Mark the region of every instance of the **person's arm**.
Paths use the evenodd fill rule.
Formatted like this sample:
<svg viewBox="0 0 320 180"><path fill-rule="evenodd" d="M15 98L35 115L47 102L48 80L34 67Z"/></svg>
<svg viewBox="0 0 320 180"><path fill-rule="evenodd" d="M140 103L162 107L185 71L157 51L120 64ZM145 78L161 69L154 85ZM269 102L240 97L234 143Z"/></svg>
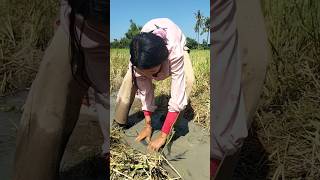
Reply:
<svg viewBox="0 0 320 180"><path fill-rule="evenodd" d="M168 112L164 123L162 127L160 135L154 140L149 144L148 149L154 151L158 151L160 147L164 145L168 136L171 132L172 128L178 117L180 112L185 109L185 107L187 104L187 98L186 94L185 85L184 66L183 57L178 58L170 60L171 66L170 64L171 70L172 79L171 86L171 97L169 101Z"/></svg>
<svg viewBox="0 0 320 180"><path fill-rule="evenodd" d="M168 111L162 130L165 134L169 134L171 130L173 125L178 117L179 113L183 110L184 110L187 104L186 88L185 81L184 66L184 62L183 57L172 60L171 61L171 65L170 63L172 80L171 87L171 97L169 101Z"/></svg>
<svg viewBox="0 0 320 180"><path fill-rule="evenodd" d="M145 124L146 126L150 126L151 128L151 117L152 113L153 112L144 110L143 113L144 111L145 120Z"/></svg>
<svg viewBox="0 0 320 180"><path fill-rule="evenodd" d="M146 120L146 124L150 123L151 125L151 116L153 112L154 112L156 108L154 98L154 89L152 85L152 80L144 76L140 76L136 77L137 87L138 85L138 91L137 91L139 99L141 100L142 106L142 110L144 113Z"/></svg>
<svg viewBox="0 0 320 180"><path fill-rule="evenodd" d="M142 104L142 109L144 113L145 117L145 125L143 129L138 136L137 135L136 141L141 141L142 139L146 139L147 143L151 141L152 128L151 121L151 117L152 113L156 108L156 106L154 104L154 90L152 86L152 80L147 78L143 76L139 76L137 77L136 78L136 82L138 87L138 91L137 92Z"/></svg>

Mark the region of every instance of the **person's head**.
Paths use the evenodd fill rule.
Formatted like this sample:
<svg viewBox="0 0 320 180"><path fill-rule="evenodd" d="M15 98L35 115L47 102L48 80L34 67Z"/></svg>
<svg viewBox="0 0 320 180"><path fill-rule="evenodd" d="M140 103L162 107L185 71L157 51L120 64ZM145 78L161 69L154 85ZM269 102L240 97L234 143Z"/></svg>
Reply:
<svg viewBox="0 0 320 180"><path fill-rule="evenodd" d="M144 32L139 34L134 37L130 44L130 53L131 57L130 60L132 64L139 72L148 76L154 76L160 70L161 66L162 63L166 60L167 60L169 53L164 39L156 35L151 32L147 33Z"/></svg>

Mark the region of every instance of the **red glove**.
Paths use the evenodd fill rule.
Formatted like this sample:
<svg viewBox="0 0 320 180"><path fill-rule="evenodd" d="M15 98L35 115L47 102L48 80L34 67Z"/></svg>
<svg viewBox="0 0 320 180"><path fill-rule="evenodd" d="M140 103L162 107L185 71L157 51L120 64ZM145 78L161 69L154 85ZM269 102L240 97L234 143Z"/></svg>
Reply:
<svg viewBox="0 0 320 180"><path fill-rule="evenodd" d="M170 133L171 129L177 118L179 114L179 112L168 112L164 123L161 130L163 133L168 134Z"/></svg>

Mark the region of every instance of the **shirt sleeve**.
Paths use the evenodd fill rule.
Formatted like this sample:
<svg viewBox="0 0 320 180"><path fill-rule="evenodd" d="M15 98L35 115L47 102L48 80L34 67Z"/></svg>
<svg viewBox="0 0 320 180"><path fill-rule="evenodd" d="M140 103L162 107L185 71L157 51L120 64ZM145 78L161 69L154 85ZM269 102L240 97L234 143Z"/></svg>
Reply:
<svg viewBox="0 0 320 180"><path fill-rule="evenodd" d="M166 134L169 134L170 133L173 126L176 121L178 116L179 116L179 112L168 112L164 123L161 129L162 132Z"/></svg>
<svg viewBox="0 0 320 180"><path fill-rule="evenodd" d="M171 85L171 97L169 101L168 111L171 112L179 112L185 109L187 102L186 90L185 79L184 66L184 62L183 55L182 57L175 59L171 60L171 66L170 64L172 80Z"/></svg>
<svg viewBox="0 0 320 180"><path fill-rule="evenodd" d="M141 100L142 106L142 110L145 111L154 112L157 107L155 106L154 93L154 89L152 84L152 80L144 76L136 76L136 80L138 88L137 93L138 98Z"/></svg>

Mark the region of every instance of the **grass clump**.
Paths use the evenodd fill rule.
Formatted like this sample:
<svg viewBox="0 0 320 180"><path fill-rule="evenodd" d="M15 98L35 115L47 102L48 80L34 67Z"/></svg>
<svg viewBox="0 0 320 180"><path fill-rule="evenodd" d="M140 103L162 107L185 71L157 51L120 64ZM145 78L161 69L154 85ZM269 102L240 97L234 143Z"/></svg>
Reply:
<svg viewBox="0 0 320 180"><path fill-rule="evenodd" d="M133 179L142 180L146 179L155 180L166 179L170 180L177 179L181 179L181 177L171 165L165 158L162 154L156 153L143 153L129 146L124 140L124 133L119 129L115 128L111 130L110 143L111 141L110 152L110 179Z"/></svg>
<svg viewBox="0 0 320 180"><path fill-rule="evenodd" d="M313 0L297 1L273 0L264 0L262 4L268 32L269 42L272 49L272 60L268 67L262 98L255 119L258 137L269 155L268 157L270 169L268 173L268 179L320 179L320 110L320 35L320 1Z"/></svg>
<svg viewBox="0 0 320 180"><path fill-rule="evenodd" d="M1 12L0 10L0 88L0 96L4 96L16 92L16 90L30 86L37 72L39 64L49 40L53 34L53 21L58 11L58 1L51 1L47 0L41 1L35 1L27 0L22 2L17 0L2 0L0 3Z"/></svg>

